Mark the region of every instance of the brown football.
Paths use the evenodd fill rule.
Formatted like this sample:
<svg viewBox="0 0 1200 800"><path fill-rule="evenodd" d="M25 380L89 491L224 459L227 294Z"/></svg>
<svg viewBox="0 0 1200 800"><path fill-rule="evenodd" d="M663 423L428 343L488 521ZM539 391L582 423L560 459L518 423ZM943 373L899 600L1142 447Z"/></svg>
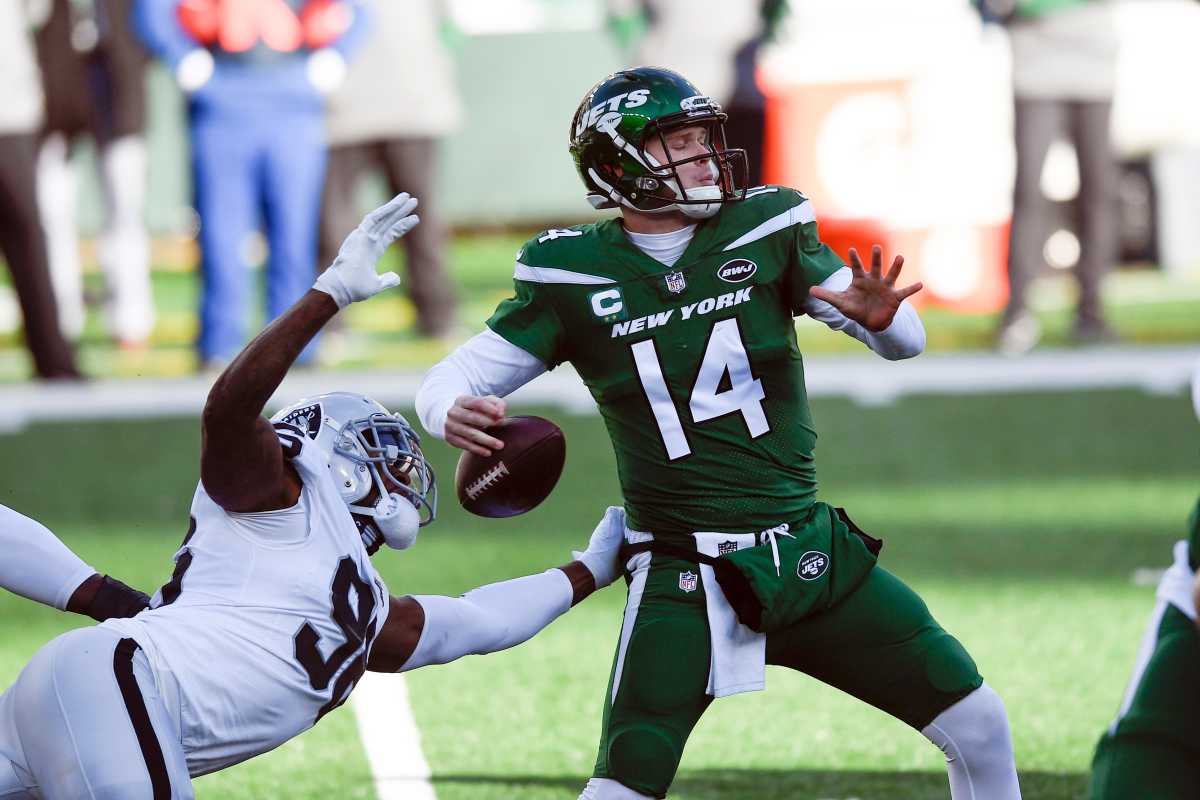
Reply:
<svg viewBox="0 0 1200 800"><path fill-rule="evenodd" d="M537 506L550 494L561 474L565 461L565 440L561 429L551 421L535 416L505 417L498 425L486 430L488 434L504 442L505 446L487 458L464 451L458 461L455 478L458 499L465 509L479 516L495 518L510 517L525 513Z"/></svg>

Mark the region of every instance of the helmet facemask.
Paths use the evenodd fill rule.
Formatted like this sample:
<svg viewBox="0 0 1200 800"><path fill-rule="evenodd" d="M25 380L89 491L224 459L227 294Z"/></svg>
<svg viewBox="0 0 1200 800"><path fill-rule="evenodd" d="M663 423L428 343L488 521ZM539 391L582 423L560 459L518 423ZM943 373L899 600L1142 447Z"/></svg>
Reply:
<svg viewBox="0 0 1200 800"><path fill-rule="evenodd" d="M368 550L372 554L383 544L401 550L410 547L415 541L419 528L433 521L436 514L436 485L432 470L424 458L419 445L419 438L408 423L398 416L376 413L366 418L350 421L343 425L335 440L330 465L349 510L354 516ZM367 504L362 504L365 498L372 498Z"/></svg>
<svg viewBox="0 0 1200 800"><path fill-rule="evenodd" d="M657 68L642 68L615 73L592 89L578 108L572 123L571 151L588 191L588 201L597 209L624 207L648 214L679 212L695 219L715 215L723 203L744 199L747 188L748 172L745 150L728 148L723 124L728 117L714 100L701 94L679 74ZM704 151L674 161L666 141L675 131L692 127L704 129ZM680 169L701 161L709 163L714 183L685 188ZM647 151L647 144L661 144L663 158L656 158Z"/></svg>
<svg viewBox="0 0 1200 800"><path fill-rule="evenodd" d="M748 169L744 149L727 149L723 122L726 116L719 112L711 118L699 121L685 119L671 124L653 123L648 126L640 150L650 169L650 173L637 179L637 184L648 197L669 201L659 212L677 210L690 218L704 219L715 215L726 200L739 199L744 195ZM671 161L668 134L689 127L699 127L705 130L706 153ZM714 183L685 189L678 168L700 161L707 162ZM661 164L646 150L646 143L652 139L656 140L669 159Z"/></svg>

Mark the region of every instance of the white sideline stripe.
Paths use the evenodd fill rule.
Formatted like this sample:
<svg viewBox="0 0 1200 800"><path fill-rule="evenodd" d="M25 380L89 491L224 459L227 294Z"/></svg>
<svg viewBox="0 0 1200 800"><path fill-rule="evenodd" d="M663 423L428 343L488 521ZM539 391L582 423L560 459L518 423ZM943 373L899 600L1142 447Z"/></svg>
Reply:
<svg viewBox="0 0 1200 800"><path fill-rule="evenodd" d="M809 397L848 397L862 405L885 405L909 395L963 395L1111 389L1138 389L1157 394L1174 395L1186 392L1200 348L1175 346L1147 348L1114 347L1085 350L1043 350L1015 359L987 353L931 354L893 363L865 351L857 355L805 356L806 387ZM0 432L17 431L35 422L198 417L214 377L191 377L170 380L158 379L97 380L81 386L24 384L0 388ZM411 407L424 372L299 372L287 378L267 405L272 411L303 397L339 389L363 393L389 406ZM569 413L594 414L597 406L587 389L568 365L534 379L510 397L516 404L553 406Z"/></svg>
<svg viewBox="0 0 1200 800"><path fill-rule="evenodd" d="M815 221L815 214L811 201L805 200L803 202L771 218L757 226L723 248L724 252L758 240L793 225Z"/></svg>
<svg viewBox="0 0 1200 800"><path fill-rule="evenodd" d="M403 675L366 672L358 683L351 697L360 737L373 777L378 800L437 800L431 781L431 771L421 748L420 735L409 702L406 682Z"/></svg>
<svg viewBox="0 0 1200 800"><path fill-rule="evenodd" d="M601 285L617 283L614 279L556 268L532 267L517 260L514 271L514 278L527 281L548 284Z"/></svg>

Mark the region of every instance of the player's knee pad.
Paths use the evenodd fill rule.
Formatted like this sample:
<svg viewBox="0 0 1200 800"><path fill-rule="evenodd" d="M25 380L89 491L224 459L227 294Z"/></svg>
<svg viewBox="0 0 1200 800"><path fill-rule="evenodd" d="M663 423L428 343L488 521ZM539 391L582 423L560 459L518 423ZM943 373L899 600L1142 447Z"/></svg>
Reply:
<svg viewBox="0 0 1200 800"><path fill-rule="evenodd" d="M998 694L985 683L936 717L922 732L945 753L948 762L962 761L973 771L994 769L1011 770L1014 762L1009 726L1004 705Z"/></svg>
<svg viewBox="0 0 1200 800"><path fill-rule="evenodd" d="M627 787L615 780L604 778L590 778L578 800L651 800L651 796L642 794Z"/></svg>
<svg viewBox="0 0 1200 800"><path fill-rule="evenodd" d="M609 741L607 762L609 775L627 784L663 794L673 779L682 753L671 739L653 726L645 724L633 724L618 729Z"/></svg>

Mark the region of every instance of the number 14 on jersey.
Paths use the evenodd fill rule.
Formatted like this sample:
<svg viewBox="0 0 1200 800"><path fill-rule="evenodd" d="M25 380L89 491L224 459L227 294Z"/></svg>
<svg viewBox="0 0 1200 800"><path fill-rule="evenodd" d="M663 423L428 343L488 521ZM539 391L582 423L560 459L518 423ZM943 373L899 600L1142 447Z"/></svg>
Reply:
<svg viewBox="0 0 1200 800"><path fill-rule="evenodd" d="M733 413L741 413L751 439L757 438L769 432L770 428L762 403L765 398L761 380L754 377L736 317L718 321L713 325L688 403L693 422L699 424ZM630 345L641 384L661 435L669 460L673 461L689 455L692 451L677 410L669 392L657 348L652 338ZM728 388L720 389L725 374L729 377Z"/></svg>

